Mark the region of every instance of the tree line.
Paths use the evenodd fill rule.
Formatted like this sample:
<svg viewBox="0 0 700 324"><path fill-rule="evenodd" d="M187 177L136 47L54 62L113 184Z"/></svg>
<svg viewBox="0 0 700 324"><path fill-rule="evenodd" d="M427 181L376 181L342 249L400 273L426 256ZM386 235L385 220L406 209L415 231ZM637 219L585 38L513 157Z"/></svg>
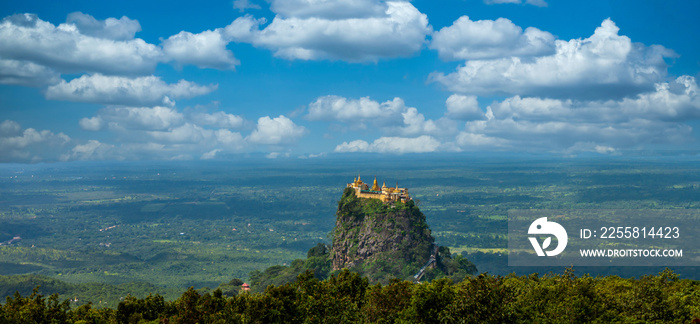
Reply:
<svg viewBox="0 0 700 324"><path fill-rule="evenodd" d="M229 297L219 289L204 294L191 288L174 301L168 301L161 295L150 295L144 298L128 296L115 308L95 309L90 303L72 309L69 301L59 301L55 294L47 298L35 290L31 295L24 297L17 293L0 306L0 323L20 323L474 323L688 323L700 320L700 282L682 278L667 269L654 276L646 276L636 279L626 279L615 276L593 277L586 275L577 278L572 269L567 269L564 274L494 276L486 274L467 277L458 284L447 278L417 284L407 281L394 280L385 285L379 284L370 285L367 279L354 272L343 270L324 280L318 280L310 270L300 274L294 282L278 285L270 285L261 293L242 292Z"/></svg>

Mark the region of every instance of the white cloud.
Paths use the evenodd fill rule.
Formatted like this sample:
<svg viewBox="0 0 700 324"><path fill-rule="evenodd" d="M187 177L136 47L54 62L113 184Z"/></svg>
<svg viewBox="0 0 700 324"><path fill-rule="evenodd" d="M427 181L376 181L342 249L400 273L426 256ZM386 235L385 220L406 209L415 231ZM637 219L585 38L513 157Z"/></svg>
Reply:
<svg viewBox="0 0 700 324"><path fill-rule="evenodd" d="M48 130L38 130L31 128L22 129L19 123L9 120L0 123L0 157L0 162L32 162L51 161L56 160L56 158L65 145L71 141L70 137L62 133L56 134Z"/></svg>
<svg viewBox="0 0 700 324"><path fill-rule="evenodd" d="M205 129L199 126L190 123L186 123L176 127L171 127L162 131L147 131L148 136L152 138L155 142L162 143L176 143L195 144L202 143L214 137L214 131L209 129Z"/></svg>
<svg viewBox="0 0 700 324"><path fill-rule="evenodd" d="M103 125L107 125L114 130L165 130L180 126L185 123L184 115L173 108L157 106L155 107L109 107L100 110L97 116L90 118L84 118L80 123L83 128L89 130L96 130L101 129Z"/></svg>
<svg viewBox="0 0 700 324"><path fill-rule="evenodd" d="M189 144L201 146L201 149L207 148L207 149L216 147L221 151L234 151L242 149L245 145L243 138L239 132L232 132L226 129L220 129L216 130L209 128L204 128L188 122L181 125L163 130L147 131L145 133L151 140L157 143L174 144Z"/></svg>
<svg viewBox="0 0 700 324"><path fill-rule="evenodd" d="M398 97L380 104L379 102L372 100L368 97L363 97L356 100L348 99L338 96L330 95L317 98L317 100L309 104L308 113L306 117L309 120L316 121L320 120L329 121L335 120L347 123L353 123L360 128L364 128L366 122L372 122L377 125L396 124L396 120L401 118L401 113L407 109L402 99Z"/></svg>
<svg viewBox="0 0 700 324"><path fill-rule="evenodd" d="M4 83L37 85L36 80L25 81L5 76L20 75L35 75L39 72L43 75L53 74L52 84L57 82L58 73L94 73L110 75L140 75L152 73L159 62L173 62L176 66L193 65L203 68L232 69L240 63L226 47L232 39L222 28L195 33L183 31L162 41L161 46L147 43L143 40L133 36L142 29L139 22L127 17L98 20L91 16L77 11L68 15L67 22L56 26L40 19L34 14L18 14L6 17L0 23L0 59L23 63L11 65L7 63L0 67L0 82ZM48 71L39 71L38 66Z"/></svg>
<svg viewBox="0 0 700 324"><path fill-rule="evenodd" d="M97 116L95 117L87 118L83 118L79 121L79 125L80 125L82 129L92 131L97 131L101 130L104 125L104 122L101 117Z"/></svg>
<svg viewBox="0 0 700 324"><path fill-rule="evenodd" d="M595 151L602 154L610 154L615 153L616 149L612 147L600 145L596 145L594 148Z"/></svg>
<svg viewBox="0 0 700 324"><path fill-rule="evenodd" d="M446 101L447 110L446 115L452 118L464 120L481 119L485 117L483 112L480 108L476 96L468 96L456 94L452 94Z"/></svg>
<svg viewBox="0 0 700 324"><path fill-rule="evenodd" d="M21 133L21 127L17 122L9 120L6 120L1 123L0 124L0 137L6 137L20 135Z"/></svg>
<svg viewBox="0 0 700 324"><path fill-rule="evenodd" d="M72 152L66 154L61 158L66 160L77 159L108 158L119 159L191 159L198 156L202 159L216 158L221 153L241 152L248 147L241 133L231 131L227 127L240 125L245 122L241 117L221 112L210 114L199 112L195 114L185 114L172 107L155 106L157 107L109 107L101 109L96 116L81 119L80 124L83 129L96 131L103 130L113 133L118 144L104 144L99 146L100 150L90 154L87 149L93 146L97 147L97 143L88 143ZM217 122L212 118L222 118Z"/></svg>
<svg viewBox="0 0 700 324"><path fill-rule="evenodd" d="M240 116L226 113L222 111L211 113L197 113L191 114L189 118L196 124L202 126L212 126L222 128L231 128L236 129L243 128L246 124L246 120Z"/></svg>
<svg viewBox="0 0 700 324"><path fill-rule="evenodd" d="M124 41L133 39L136 33L142 30L138 21L127 18L129 17L124 16L119 19L111 18L111 17L104 20L96 20L93 16L79 12L75 12L68 15L67 19L67 23L75 25L81 34L98 38L103 38L115 40L122 40Z"/></svg>
<svg viewBox="0 0 700 324"><path fill-rule="evenodd" d="M69 82L63 81L48 88L45 95L47 99L108 104L131 105L153 105L171 102L170 98L187 98L207 94L215 90L217 85L202 86L182 79L177 84L167 84L158 77L154 76L148 76L132 78L116 76L107 76L99 74L84 75Z"/></svg>
<svg viewBox="0 0 700 324"><path fill-rule="evenodd" d="M389 153L399 154L408 153L418 153L433 152L438 150L440 146L440 142L431 136L424 135L415 138L399 137L381 137L377 139L370 144L368 142L361 140L357 140L350 142L344 142L335 148L335 152L366 152Z"/></svg>
<svg viewBox="0 0 700 324"><path fill-rule="evenodd" d="M576 122L554 121L536 122L524 120L506 119L493 119L488 121L471 122L467 123L465 132L471 136L491 138L501 148L520 151L547 152L564 153L580 148L580 142L592 143L598 146L631 149L650 144L671 143L675 145L687 143L691 140L692 129L687 125L683 124L639 119L613 124L598 122ZM475 145L464 140L458 145Z"/></svg>
<svg viewBox="0 0 700 324"><path fill-rule="evenodd" d="M215 149L201 155L200 159L203 160L210 160L215 158L217 153L221 151L221 149Z"/></svg>
<svg viewBox="0 0 700 324"><path fill-rule="evenodd" d="M275 55L287 59L318 60L322 59L343 60L352 62L375 61L382 58L404 57L419 52L425 42L425 38L431 31L426 14L420 13L410 2L392 1L384 3L376 1L361 1L374 5L366 9L353 2L347 1L329 1L297 0L292 2L303 6L286 5L282 2L273 2L273 9L280 10L281 14L277 15L270 24L260 30L260 25L265 23L265 19L256 19L250 16L238 18L226 28L226 34L236 41L249 42L256 46L268 48L275 51ZM342 12L341 17L331 15L331 12L338 12L333 8L356 8ZM376 16L370 16L376 6L383 8L383 14ZM353 16L353 18L342 17L347 15ZM315 4L323 4L319 8Z"/></svg>
<svg viewBox="0 0 700 324"><path fill-rule="evenodd" d="M688 76L681 76L672 82L655 84L655 91L640 94L633 98L624 98L620 100L590 101L581 101L539 98L523 98L516 96L494 103L489 107L496 118L503 119L507 118L534 121L595 122L618 123L638 119L643 119L669 121L686 121L700 118L700 92L695 78Z"/></svg>
<svg viewBox="0 0 700 324"><path fill-rule="evenodd" d="M72 15L73 23L66 23L56 26L40 19L35 14L17 14L4 18L0 24L0 58L27 61L66 73L94 72L112 74L140 74L152 72L157 64L162 58L162 52L157 46L147 43L141 39L126 38L135 32L138 22L124 17L119 20L96 21L90 16L79 14ZM80 31L87 32L95 36L85 35ZM91 26L95 21L97 26Z"/></svg>
<svg viewBox="0 0 700 324"><path fill-rule="evenodd" d="M244 139L240 133L236 132L232 132L227 129L220 129L214 132L217 142L219 146L230 151L236 150L240 150L245 147Z"/></svg>
<svg viewBox="0 0 700 324"><path fill-rule="evenodd" d="M470 60L458 68L456 72L446 75L439 73L431 73L430 80L441 83L448 89L455 92L483 95L506 94L515 94L531 96L565 97L586 99L617 98L634 95L653 89L655 83L663 80L668 69L663 57L674 56L673 52L659 45L647 46L632 42L628 37L618 35L619 28L610 19L606 19L590 38L584 39L575 39L568 41L556 40L556 54L549 56L539 57L529 60L523 60L517 57L488 60Z"/></svg>
<svg viewBox="0 0 700 324"><path fill-rule="evenodd" d="M389 133L393 133L405 136L411 136L428 134L431 135L451 135L457 132L457 125L453 120L444 117L437 120L426 119L424 115L418 112L416 108L411 107L402 113L403 121L403 126L399 127L388 127L385 131Z"/></svg>
<svg viewBox="0 0 700 324"><path fill-rule="evenodd" d="M358 18L379 17L383 15L387 7L377 0L273 0L271 4L271 10L283 17L310 18L321 18L335 20L353 18Z"/></svg>
<svg viewBox="0 0 700 324"><path fill-rule="evenodd" d="M460 147L477 147L481 148L486 147L493 149L496 149L507 145L508 140L500 138L489 137L482 134L477 134L465 132L460 132L456 138L456 144Z"/></svg>
<svg viewBox="0 0 700 324"><path fill-rule="evenodd" d="M79 160L96 160L119 159L123 159L117 156L114 156L114 145L102 143L96 140L90 140L84 144L79 144L72 148L70 152L62 155L58 158L62 161Z"/></svg>
<svg viewBox="0 0 700 324"><path fill-rule="evenodd" d="M334 152L369 152L370 150L370 144L367 142L363 140L353 140L355 141L348 142L344 142L336 147Z"/></svg>
<svg viewBox="0 0 700 324"><path fill-rule="evenodd" d="M0 59L0 84L19 85L37 87L60 82L60 77L58 73L46 67L27 61Z"/></svg>
<svg viewBox="0 0 700 324"><path fill-rule="evenodd" d="M437 120L426 119L424 115L418 112L417 108L407 107L402 99L397 97L382 103L372 100L368 97L363 97L359 99L349 99L337 96L324 96L309 104L308 113L304 118L314 121L338 121L344 123L350 130L365 129L369 128L366 124L370 123L381 132L403 136L428 135L447 135L456 133L456 123L448 118L441 118Z"/></svg>
<svg viewBox="0 0 700 324"><path fill-rule="evenodd" d="M283 115L273 118L267 116L259 118L256 129L247 137L248 142L259 144L275 145L292 143L307 133L307 129L302 126L297 125L291 120Z"/></svg>
<svg viewBox="0 0 700 324"><path fill-rule="evenodd" d="M229 69L234 70L235 66L240 64L240 61L235 58L232 52L225 48L230 41L227 36L222 35L223 29L220 28L215 30L209 30L196 34L185 31L183 31L164 40L161 45L166 56L170 60L174 60L179 66L190 64L202 68Z"/></svg>
<svg viewBox="0 0 700 324"><path fill-rule="evenodd" d="M233 8L239 10L239 12L243 12L247 9L260 9L262 8L258 5L250 2L250 0L234 0L233 3Z"/></svg>
<svg viewBox="0 0 700 324"><path fill-rule="evenodd" d="M483 20L473 21L467 16L462 16L451 25L433 33L430 48L437 50L442 60L452 60L487 59L515 56L521 57L549 55L554 53L555 49L554 36L531 26L523 32L522 28L514 24L506 18L500 18L496 20Z"/></svg>
<svg viewBox="0 0 700 324"><path fill-rule="evenodd" d="M625 98L618 100L601 100L593 101L567 100L515 96L491 104L487 109L487 120L478 120L466 122L464 131L457 136L455 144L464 149L473 148L485 148L525 151L546 151L570 154L577 152L595 152L603 154L617 154L621 150L638 148L657 144L677 146L693 142L692 128L684 122L700 119L700 97L696 80L689 76L681 76L672 82L656 84L655 90L637 95L633 98Z"/></svg>

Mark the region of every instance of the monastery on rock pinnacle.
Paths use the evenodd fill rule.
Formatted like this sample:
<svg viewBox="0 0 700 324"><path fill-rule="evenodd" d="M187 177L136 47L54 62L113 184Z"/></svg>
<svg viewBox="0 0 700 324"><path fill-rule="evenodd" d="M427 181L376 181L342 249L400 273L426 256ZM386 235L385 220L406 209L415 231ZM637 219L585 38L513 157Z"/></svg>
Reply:
<svg viewBox="0 0 700 324"><path fill-rule="evenodd" d="M378 185L376 177L371 188L370 189L369 184L363 182L359 175L352 183L348 183L346 187L355 189L355 195L359 198L380 199L383 203L400 201L404 203L412 199L409 195L407 188L398 188L398 182L395 188L386 186L385 181L380 189Z"/></svg>

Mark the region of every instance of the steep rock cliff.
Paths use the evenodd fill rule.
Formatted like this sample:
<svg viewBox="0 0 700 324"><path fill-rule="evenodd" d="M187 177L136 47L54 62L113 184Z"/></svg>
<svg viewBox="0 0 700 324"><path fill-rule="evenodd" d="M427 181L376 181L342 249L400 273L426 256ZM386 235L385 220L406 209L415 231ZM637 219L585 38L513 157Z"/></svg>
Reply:
<svg viewBox="0 0 700 324"><path fill-rule="evenodd" d="M407 279L418 270L430 257L434 240L426 222L425 217L412 200L405 203L398 202L391 204L386 204L376 199L362 199L355 196L353 190L348 188L344 192L338 206L336 217L336 225L333 235L333 244L331 250L332 270L350 268L361 272L372 279L383 281L381 277L392 276Z"/></svg>

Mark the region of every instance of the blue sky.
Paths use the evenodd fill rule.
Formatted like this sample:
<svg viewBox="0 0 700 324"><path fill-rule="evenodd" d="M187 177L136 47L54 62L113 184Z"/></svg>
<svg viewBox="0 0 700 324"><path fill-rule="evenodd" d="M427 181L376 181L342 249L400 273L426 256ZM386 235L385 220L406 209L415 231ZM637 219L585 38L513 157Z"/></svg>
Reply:
<svg viewBox="0 0 700 324"><path fill-rule="evenodd" d="M498 0L383 1L373 0L231 0L203 2L179 1L104 2L90 1L28 1L4 3L0 10L0 162L43 162L85 160L200 160L262 155L272 158L307 158L367 152L387 154L458 152L496 152L543 153L559 156L665 154L660 152L698 153L700 106L697 81L700 70L700 3L696 1L590 1Z"/></svg>

